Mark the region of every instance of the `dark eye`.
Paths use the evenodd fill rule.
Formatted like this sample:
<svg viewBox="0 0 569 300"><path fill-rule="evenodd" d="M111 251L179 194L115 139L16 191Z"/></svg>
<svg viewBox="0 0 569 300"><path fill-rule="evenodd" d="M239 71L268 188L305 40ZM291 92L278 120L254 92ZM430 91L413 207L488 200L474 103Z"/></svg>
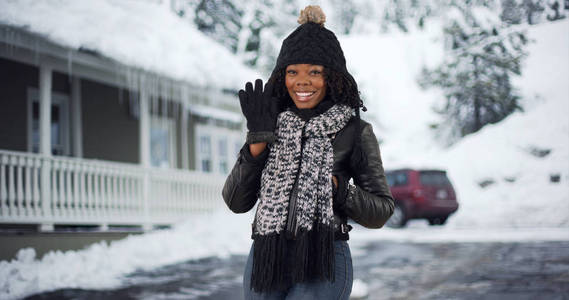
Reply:
<svg viewBox="0 0 569 300"><path fill-rule="evenodd" d="M292 75L296 74L297 73L296 70L287 70L286 73Z"/></svg>
<svg viewBox="0 0 569 300"><path fill-rule="evenodd" d="M318 75L322 74L323 73L319 70L313 70L312 69L311 74Z"/></svg>

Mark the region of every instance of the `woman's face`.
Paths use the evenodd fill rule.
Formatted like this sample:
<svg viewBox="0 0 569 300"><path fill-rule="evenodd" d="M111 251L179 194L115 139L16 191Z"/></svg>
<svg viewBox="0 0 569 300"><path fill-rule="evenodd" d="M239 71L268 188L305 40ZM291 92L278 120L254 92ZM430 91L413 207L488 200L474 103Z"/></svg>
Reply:
<svg viewBox="0 0 569 300"><path fill-rule="evenodd" d="M324 72L324 67L320 65L302 64L295 64L287 66L286 70L285 83L290 96L297 108L302 109L313 108L321 102L325 96L326 92L326 84L323 72Z"/></svg>

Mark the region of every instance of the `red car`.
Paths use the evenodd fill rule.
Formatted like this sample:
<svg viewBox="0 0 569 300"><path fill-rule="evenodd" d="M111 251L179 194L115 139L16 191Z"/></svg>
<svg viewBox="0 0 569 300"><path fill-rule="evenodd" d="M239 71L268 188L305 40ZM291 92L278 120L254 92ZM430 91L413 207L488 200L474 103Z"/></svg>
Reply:
<svg viewBox="0 0 569 300"><path fill-rule="evenodd" d="M445 223L449 215L455 212L459 208L454 189L446 174L446 171L440 170L422 170L400 169L394 170L386 171L387 181L395 201L396 206L392 217L388 220L387 225L391 227L404 227L409 219L427 219L430 225L441 225Z"/></svg>

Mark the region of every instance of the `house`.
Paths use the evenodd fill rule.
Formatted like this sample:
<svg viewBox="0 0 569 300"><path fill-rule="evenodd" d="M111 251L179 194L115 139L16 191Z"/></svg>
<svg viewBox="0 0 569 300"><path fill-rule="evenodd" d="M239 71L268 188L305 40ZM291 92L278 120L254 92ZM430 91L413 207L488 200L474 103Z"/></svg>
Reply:
<svg viewBox="0 0 569 300"><path fill-rule="evenodd" d="M229 52L168 10L168 6L146 1L84 1L62 0L36 1L22 0L3 2L0 11L0 224L7 226L36 226L44 231L52 231L62 226L92 226L102 231L124 226L138 226L145 229L172 224L187 217L191 212L211 210L221 205L221 187L244 141L243 121L235 93L244 82L259 77L256 73L244 66Z"/></svg>

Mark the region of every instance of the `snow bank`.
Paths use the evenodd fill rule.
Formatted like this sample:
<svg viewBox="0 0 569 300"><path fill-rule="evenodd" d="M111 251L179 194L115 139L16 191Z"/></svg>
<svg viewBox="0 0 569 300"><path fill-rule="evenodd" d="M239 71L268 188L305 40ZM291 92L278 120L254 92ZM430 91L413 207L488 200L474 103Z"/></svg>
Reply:
<svg viewBox="0 0 569 300"><path fill-rule="evenodd" d="M352 289L350 296L350 299L366 299L369 294L369 289L367 285L363 280L355 278L353 282Z"/></svg>
<svg viewBox="0 0 569 300"><path fill-rule="evenodd" d="M177 80L187 81L197 86L237 89L242 88L244 82L258 77L257 73L246 67L230 52L200 32L189 23L181 19L169 10L167 6L148 1L120 0L79 1L69 0L49 0L43 1L23 0L2 1L0 12L0 23L24 28L29 31L46 37L56 43L76 50L82 48L94 51L127 65L158 73Z"/></svg>
<svg viewBox="0 0 569 300"><path fill-rule="evenodd" d="M395 33L377 36L350 36L340 37L340 41L344 50L349 70L357 81L368 112L362 113L362 118L373 122L375 135L380 139L383 159L388 168L409 167L409 158L423 156L432 152L436 152L441 149L434 143L427 125L436 121L438 116L430 109L435 100L442 97L442 92L433 89L424 92L418 85L416 80L423 66L434 67L442 60L443 51L442 42L439 37L440 33L440 25L433 24L424 31L420 31L410 34Z"/></svg>
<svg viewBox="0 0 569 300"><path fill-rule="evenodd" d="M15 259L10 261L0 261L0 299L17 299L34 294L63 288L106 289L117 288L122 285L124 276L139 270L148 270L193 259L216 256L227 257L232 254L247 255L251 245L250 234L250 223L253 218L253 213L236 215L225 209L214 214L193 216L192 219L169 230L163 230L141 235L132 235L125 239L108 243L100 242L80 251L51 252L38 260L33 249L27 248L20 250ZM410 223L410 228L400 230L387 228L380 230L366 229L357 225L350 234L350 246L354 256L366 254L362 250L366 243L380 240L402 242L432 243L447 242L504 242L569 241L569 231L565 228L504 229L482 230L475 228L460 229L449 226L435 228L428 226L426 222L416 221ZM360 297L367 295L367 286L361 279L355 279L352 295Z"/></svg>
<svg viewBox="0 0 569 300"><path fill-rule="evenodd" d="M492 228L491 230L478 228L458 228L451 226L432 227L425 221L416 220L410 223L409 228L399 229L384 228L380 230L367 229L360 226L355 226L354 230L350 233L350 246L353 248L351 252L357 252L360 247L365 245L371 241L389 241L413 243L497 243L520 242L542 242L569 241L569 230L563 227L551 228Z"/></svg>
<svg viewBox="0 0 569 300"><path fill-rule="evenodd" d="M477 133L468 136L450 148L444 149L435 143L428 125L437 118L430 108L444 97L439 91L421 91L416 82L416 78L423 65L431 66L439 62L443 54L439 32L435 29L410 35L399 35L379 37L347 37L342 39L350 69L360 84L366 105L370 110L367 117L376 123L374 130L382 142L381 148L385 168L390 169L404 167L436 167L446 169L456 189L461 207L456 214L450 218L447 226L463 228L500 227L569 227L569 117L569 89L566 84L569 73L569 37L566 33L569 26L569 20L552 23L546 23L528 28L530 38L535 41L528 46L529 56L525 63L522 76L514 81L524 99L523 105L527 111L515 113L500 123L487 126ZM560 183L549 182L551 176L560 176ZM483 189L479 184L485 181L494 183Z"/></svg>
<svg viewBox="0 0 569 300"><path fill-rule="evenodd" d="M65 288L103 289L121 286L121 276L128 274L140 269L147 270L192 259L215 256L224 257L233 254L247 255L251 243L250 236L250 223L253 217L251 214L237 215L224 210L212 215L199 215L172 229L153 232L142 235L132 235L125 239L109 243L101 242L79 251L57 251L48 253L42 259L37 259L34 250L30 248L20 250L16 259L9 261L0 261L0 299L16 299L36 293Z"/></svg>
<svg viewBox="0 0 569 300"><path fill-rule="evenodd" d="M569 76L569 37L566 33L569 23L566 19L562 22L548 23L530 28L529 36L537 42L531 44L528 48L530 54L525 66L523 76L515 81L525 99L526 112L517 112L498 124L488 126L479 132L464 139L453 147L441 153L435 158L448 166L449 174L456 183L462 206L454 218L450 218L450 226L505 227L569 227L569 117L569 89L564 82ZM494 181L492 185L482 189L478 183L484 180ZM554 183L549 180L553 176L560 176L560 182Z"/></svg>

